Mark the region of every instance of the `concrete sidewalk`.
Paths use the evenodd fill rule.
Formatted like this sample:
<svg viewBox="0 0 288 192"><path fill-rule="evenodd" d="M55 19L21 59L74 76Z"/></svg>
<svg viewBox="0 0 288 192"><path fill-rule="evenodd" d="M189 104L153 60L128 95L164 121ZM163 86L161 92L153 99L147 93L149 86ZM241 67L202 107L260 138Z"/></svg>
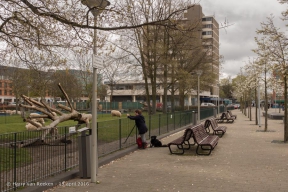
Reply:
<svg viewBox="0 0 288 192"><path fill-rule="evenodd" d="M85 191L90 192L94 191L101 192L133 192L137 191L142 192L165 191L188 192L195 191L199 192L214 191L224 192L239 191L251 192L259 191L263 192L280 191L288 191L288 145L283 142L284 135L283 124L283 120L268 120L268 132L263 132L264 126L264 117L261 117L262 127L255 125L255 112L252 113L253 121L251 121L238 110L233 110L232 113L237 115L237 120L233 123L221 123L228 127L225 135L220 139L218 144L210 156L200 156L196 155L196 146L192 146L192 148L183 155L171 155L167 147L161 148L148 148L145 150L138 150L99 168L99 173L97 177L100 184L90 183L90 179L84 179L78 178L61 183L62 186L57 186L46 191L63 192L80 192ZM183 131L162 139L162 143L164 144L182 135ZM269 111L275 111L275 109L269 109Z"/></svg>

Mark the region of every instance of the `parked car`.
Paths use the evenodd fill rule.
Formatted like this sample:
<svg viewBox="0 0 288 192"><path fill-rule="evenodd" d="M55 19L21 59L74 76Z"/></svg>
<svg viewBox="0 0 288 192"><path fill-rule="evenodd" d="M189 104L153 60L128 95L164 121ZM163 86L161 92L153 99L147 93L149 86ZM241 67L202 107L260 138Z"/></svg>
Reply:
<svg viewBox="0 0 288 192"><path fill-rule="evenodd" d="M239 109L240 108L240 104L234 104L234 109Z"/></svg>
<svg viewBox="0 0 288 192"><path fill-rule="evenodd" d="M217 106L215 104L211 103L201 103L201 106Z"/></svg>

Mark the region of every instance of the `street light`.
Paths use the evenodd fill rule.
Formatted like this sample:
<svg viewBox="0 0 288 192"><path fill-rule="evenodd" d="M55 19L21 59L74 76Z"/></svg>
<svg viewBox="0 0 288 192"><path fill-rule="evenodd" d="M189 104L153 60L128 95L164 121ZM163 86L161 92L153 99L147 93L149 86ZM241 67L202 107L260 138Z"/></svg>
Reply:
<svg viewBox="0 0 288 192"><path fill-rule="evenodd" d="M260 128L261 126L261 121L260 112L261 114L260 109L260 83L258 78L258 91L257 89L258 95L258 124Z"/></svg>
<svg viewBox="0 0 288 192"><path fill-rule="evenodd" d="M198 80L197 93L198 107L198 117L197 120L199 124L200 122L200 77L202 74L202 70L197 70L196 73L198 76Z"/></svg>
<svg viewBox="0 0 288 192"><path fill-rule="evenodd" d="M220 93L219 95L220 89L219 91L220 87L220 84L219 83L217 84L218 88L218 114L220 114L219 101Z"/></svg>
<svg viewBox="0 0 288 192"><path fill-rule="evenodd" d="M96 29L94 28L93 45L93 55L92 59L93 71L93 86L92 107L92 126L91 151L91 182L96 182L96 175L98 172L98 158L97 137L97 83L97 69L95 61L97 52L96 42L97 34ZM87 6L88 6L89 9L93 8L91 11L94 17L94 26L95 28L96 27L97 19L97 15L98 15L102 12L105 7L110 5L110 2L106 0L81 0L81 3Z"/></svg>

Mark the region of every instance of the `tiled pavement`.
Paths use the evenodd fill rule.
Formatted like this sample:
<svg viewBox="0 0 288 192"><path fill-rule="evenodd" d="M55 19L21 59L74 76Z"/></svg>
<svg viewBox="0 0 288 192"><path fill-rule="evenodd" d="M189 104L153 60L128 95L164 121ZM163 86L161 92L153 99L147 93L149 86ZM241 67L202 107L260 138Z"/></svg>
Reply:
<svg viewBox="0 0 288 192"><path fill-rule="evenodd" d="M288 191L288 145L283 142L284 135L283 120L268 120L268 131L264 133L264 117L261 117L262 126L255 125L255 118L251 121L238 110L233 110L232 113L237 115L237 120L233 123L224 123L228 128L226 134L220 139L218 144L210 156L200 156L195 154L195 145L183 155L171 155L168 148L148 148L145 150L138 150L99 168L99 173L97 177L99 184L91 183L89 179L85 179L77 178L62 182L63 186L57 186L46 191L63 192L79 192L86 191L90 192L94 191L101 192L151 192L155 191L188 192L195 191L199 192L214 191L224 192L239 191L255 192ZM184 132L180 132L162 139L162 143L164 144L182 135ZM269 109L269 111L277 111L274 109Z"/></svg>

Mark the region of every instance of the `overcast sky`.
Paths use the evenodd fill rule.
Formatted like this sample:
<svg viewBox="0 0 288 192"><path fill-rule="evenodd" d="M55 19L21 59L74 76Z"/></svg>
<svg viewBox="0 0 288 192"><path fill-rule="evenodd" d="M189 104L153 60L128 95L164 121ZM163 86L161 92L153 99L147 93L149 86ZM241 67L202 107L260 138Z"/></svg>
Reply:
<svg viewBox="0 0 288 192"><path fill-rule="evenodd" d="M285 26L288 22L280 19L282 10L283 12L288 7L287 4L282 5L276 0L205 0L201 0L200 3L203 13L207 16L214 15L219 24L223 23L226 19L232 25L225 30L220 28L220 54L224 56L225 63L223 65L221 71L221 78L227 77L229 74L232 78L240 73L240 67L242 67L248 62L249 58L256 58L256 55L251 51L257 47L254 38L257 36L255 31L260 28L260 22L266 22L271 13L274 15L274 22L277 27L284 31L288 30Z"/></svg>

